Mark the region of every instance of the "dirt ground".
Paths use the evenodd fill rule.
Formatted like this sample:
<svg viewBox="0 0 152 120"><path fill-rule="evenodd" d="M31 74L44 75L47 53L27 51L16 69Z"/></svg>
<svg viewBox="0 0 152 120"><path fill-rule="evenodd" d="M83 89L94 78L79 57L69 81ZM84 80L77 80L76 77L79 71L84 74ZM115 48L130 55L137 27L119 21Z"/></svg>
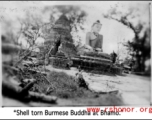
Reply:
<svg viewBox="0 0 152 120"><path fill-rule="evenodd" d="M42 107L51 106L87 106L91 105L96 106L115 106L113 105L120 106L126 106L124 105L131 106L142 106L149 105L150 103L150 87L151 83L150 81L150 77L140 76L129 74L125 74L122 76L114 76L100 75L83 72L82 73L85 80L89 85L89 87L93 92L98 93L99 93L99 95L94 97L95 98L79 98L67 99L63 99L59 98L57 102L57 104L48 104L44 103L30 102L29 104L25 104L15 100L6 98L7 97L3 97L3 106L44 106ZM57 69L50 66L47 66L46 69L60 72L64 72L70 75L74 76L78 71L77 69L72 68L71 70L67 70ZM109 93L109 91L119 91L117 92L113 92Z"/></svg>
<svg viewBox="0 0 152 120"><path fill-rule="evenodd" d="M89 88L93 91L101 93L101 92L105 92L118 90L119 91L117 94L113 94L113 98L115 98L116 99L111 99L112 94L100 94L101 100L100 98L99 104L97 103L91 104L96 105L94 104L101 105L114 105L116 102L116 105L134 105L138 106L145 105L149 105L150 103L150 98L151 94L150 89L151 82L150 77L140 76L129 74L125 74L122 76L113 76L101 75L93 74L82 72L84 78L89 84ZM64 73L65 72L70 75L76 75L74 74L78 71L76 69L72 69L70 70L64 70ZM55 69L48 66L47 69L52 69L58 71L63 71L63 70L59 69ZM105 103L100 103L100 101L104 102ZM88 101L90 100L86 100L84 101ZM106 101L103 100L105 99ZM93 101L95 101L94 99Z"/></svg>

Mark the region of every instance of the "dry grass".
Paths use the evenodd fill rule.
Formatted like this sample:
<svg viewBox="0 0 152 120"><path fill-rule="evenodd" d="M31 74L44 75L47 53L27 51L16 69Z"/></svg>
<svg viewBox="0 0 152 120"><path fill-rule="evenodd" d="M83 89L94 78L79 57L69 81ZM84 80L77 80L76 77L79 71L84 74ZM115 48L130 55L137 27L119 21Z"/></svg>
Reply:
<svg viewBox="0 0 152 120"><path fill-rule="evenodd" d="M47 78L51 83L52 84L48 84L48 83L46 80L42 80L35 84L32 90L37 92L44 93L48 95L54 95L60 98L70 99L74 99L77 104L79 104L79 101L81 104L88 105L106 105L104 106L122 105L123 103L121 95L117 94L109 93L111 94L101 94L95 93L89 90L87 90L84 88L79 87L75 81L74 82L74 77L70 76L63 72L59 72L51 71L47 77Z"/></svg>
<svg viewBox="0 0 152 120"><path fill-rule="evenodd" d="M84 88L80 88L74 80L74 77L70 76L63 72L59 72L51 71L47 77L47 78L50 82L52 84L50 84L45 80L41 80L37 82L32 89L32 91L34 91L47 94L50 95L55 95L61 98L76 98L81 97L81 98L85 97L89 98L87 97L94 97L95 95L95 93L90 92L92 91L87 90Z"/></svg>

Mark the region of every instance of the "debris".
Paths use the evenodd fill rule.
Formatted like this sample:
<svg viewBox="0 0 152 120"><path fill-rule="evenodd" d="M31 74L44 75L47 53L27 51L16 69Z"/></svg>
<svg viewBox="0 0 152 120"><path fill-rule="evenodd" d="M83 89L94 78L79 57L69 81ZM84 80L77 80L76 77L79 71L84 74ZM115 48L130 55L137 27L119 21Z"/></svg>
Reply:
<svg viewBox="0 0 152 120"><path fill-rule="evenodd" d="M83 77L82 73L78 72L77 74L76 72L76 80L79 86L79 87L83 87L87 89L88 91L88 85L85 81Z"/></svg>
<svg viewBox="0 0 152 120"><path fill-rule="evenodd" d="M56 103L57 99L57 97L56 96L52 96L48 95L50 96L40 93L32 92L29 92L29 93L31 100L36 101L38 101L50 103Z"/></svg>
<svg viewBox="0 0 152 120"><path fill-rule="evenodd" d="M6 80L3 80L2 83L2 93L4 96L8 96L8 97L16 99L21 101L24 102L37 101L51 103L56 103L57 99L57 97L53 96L47 96L47 95L34 92L28 91L33 85L35 81L34 81L30 83L26 86L23 88L20 87L12 84L12 83Z"/></svg>
<svg viewBox="0 0 152 120"><path fill-rule="evenodd" d="M19 71L19 69L13 66L8 65L4 64L3 63L2 67L4 70L6 70L4 69L10 70L14 73L20 72Z"/></svg>
<svg viewBox="0 0 152 120"><path fill-rule="evenodd" d="M36 101L37 102L57 103L57 97L64 98L76 98L81 97L88 98L92 96L97 98L100 95L88 89L88 84L85 80L81 72L81 70L100 72L110 67L106 66L110 66L112 62L109 55L104 53L96 53L92 51L84 51L83 56L78 55L78 52L72 38L71 34L70 23L68 23L68 19L63 14L59 19L51 29L52 29L48 34L48 38L45 42L46 46L37 46L40 48L35 48L38 47L34 45L33 40L34 38L28 33L25 34L31 38L27 40L32 40L29 47L24 49L19 46L15 45L6 44L2 44L2 54L8 54L15 55L10 53L18 53L14 54L19 58L14 60L12 56L11 60L5 64L3 63L3 67L4 71L3 72L7 74L10 78L15 75L18 81L13 81L20 84L14 84L10 82L12 80L7 80L7 78L3 79L2 86L2 92L3 96L7 96L24 102ZM49 63L54 67L64 69L70 69L71 66L78 67L78 73L76 73L76 76L69 76L63 72L59 72L49 71L46 74L45 68ZM44 65L44 69L42 71L39 69L40 65ZM64 21L68 24L61 24L62 20L66 20ZM118 70L119 68L114 67Z"/></svg>
<svg viewBox="0 0 152 120"><path fill-rule="evenodd" d="M32 81L25 86L21 91L21 94L28 94L28 92L33 86L36 81L34 78L33 81Z"/></svg>
<svg viewBox="0 0 152 120"><path fill-rule="evenodd" d="M12 98L25 102L29 102L29 100L26 96L25 98L25 95L21 94L22 88L18 86L13 84L7 80L3 80L2 83L2 95Z"/></svg>
<svg viewBox="0 0 152 120"><path fill-rule="evenodd" d="M5 54L10 54L19 52L20 50L24 50L19 46L14 44L2 43L2 53Z"/></svg>

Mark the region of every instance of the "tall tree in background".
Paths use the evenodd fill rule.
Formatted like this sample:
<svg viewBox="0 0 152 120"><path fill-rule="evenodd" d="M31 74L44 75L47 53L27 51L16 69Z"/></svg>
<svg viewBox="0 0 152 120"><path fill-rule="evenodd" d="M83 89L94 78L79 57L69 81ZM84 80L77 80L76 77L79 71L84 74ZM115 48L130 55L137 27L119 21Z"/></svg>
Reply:
<svg viewBox="0 0 152 120"><path fill-rule="evenodd" d="M137 66L136 71L144 71L145 69L145 61L149 59L150 59L150 26L146 25L147 24L143 21L142 21L137 18L140 16L142 16L142 14L136 14L136 11L139 9L133 7L128 9L127 13L124 13L120 11L119 10L117 7L113 8L105 14L104 15L105 19L106 18L115 20L121 23L129 28L133 31L135 36L134 37L132 41L128 41L124 46L128 47L129 53L132 57L133 59L134 57L137 63ZM133 23L135 22L131 21L135 19L138 19L138 20L136 20L136 24ZM145 8L149 6L147 5L149 4L145 5ZM147 17L148 19L148 16ZM147 22L148 24L148 21Z"/></svg>

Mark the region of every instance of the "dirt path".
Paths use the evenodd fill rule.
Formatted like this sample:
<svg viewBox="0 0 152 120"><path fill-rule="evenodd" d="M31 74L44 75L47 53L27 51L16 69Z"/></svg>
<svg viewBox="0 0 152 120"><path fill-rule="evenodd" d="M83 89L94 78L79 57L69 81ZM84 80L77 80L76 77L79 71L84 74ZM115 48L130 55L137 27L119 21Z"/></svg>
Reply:
<svg viewBox="0 0 152 120"><path fill-rule="evenodd" d="M97 92L104 92L112 90L119 90L119 93L115 97L120 99L121 103L121 104L126 105L134 105L138 106L145 105L149 105L150 103L150 77L136 76L138 75L125 74L125 76L113 76L99 75L82 72L83 75L85 80L89 83L89 88L94 91ZM66 73L69 75L70 75L74 76L76 72L79 72L75 69L69 70L64 70L52 68L51 66L47 66L46 68L50 70L53 70L61 72L61 71ZM102 97L105 97L107 95L102 95ZM109 102L108 104L110 104Z"/></svg>
<svg viewBox="0 0 152 120"><path fill-rule="evenodd" d="M146 77L128 74L127 74L124 76L113 76L101 75L93 74L82 72L84 78L89 85L89 88L93 91L98 93L102 92L106 92L114 90L118 90L119 92L116 94L111 93L105 94L99 94L99 96L92 98L79 98L67 99L63 99L59 98L57 102L57 104L48 104L44 103L30 102L28 105L12 99L4 98L3 99L3 106L37 106L41 107L62 106L91 106L89 105L98 106L121 106L119 105L123 106L127 105L134 106L145 106L150 104L150 85L151 85L150 81L150 77ZM69 75L75 76L75 74L79 71L75 69L69 70L57 69L50 66L46 66L46 70L47 69L51 71L65 72L66 73Z"/></svg>

